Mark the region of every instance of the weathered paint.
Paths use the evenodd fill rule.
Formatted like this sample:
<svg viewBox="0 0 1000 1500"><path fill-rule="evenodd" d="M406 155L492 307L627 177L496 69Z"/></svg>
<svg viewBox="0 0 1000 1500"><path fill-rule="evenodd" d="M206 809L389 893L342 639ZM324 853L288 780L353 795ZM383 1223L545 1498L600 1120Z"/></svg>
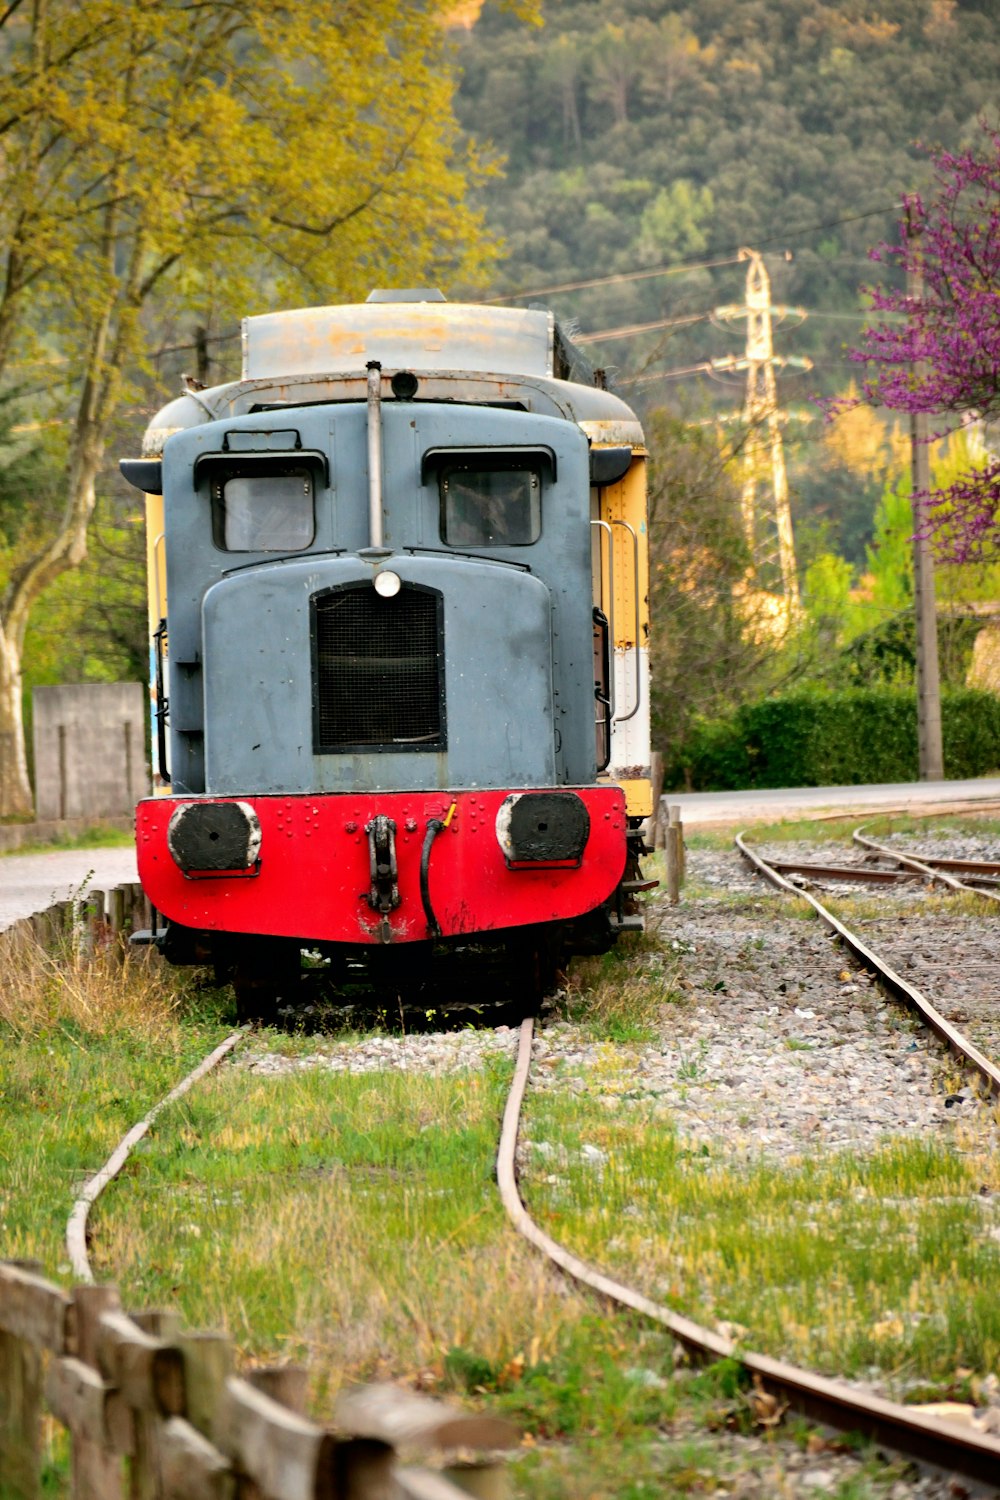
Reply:
<svg viewBox="0 0 1000 1500"><path fill-rule="evenodd" d="M552 375L554 319L547 311L440 302L415 302L333 306L293 310L247 318L243 325L243 379L283 378L296 374L350 372L364 367L369 360L378 360L383 367L416 371L452 369L470 372L502 371L547 377Z"/></svg>
<svg viewBox="0 0 1000 1500"><path fill-rule="evenodd" d="M445 819L453 803L456 810L432 847L429 878L431 903L443 936L454 936L572 918L593 910L612 895L625 869L627 827L625 799L619 787L531 788L540 792L572 790L586 803L591 829L580 868L509 868L497 834L497 817L506 789L377 793L359 790L345 794L240 799L254 810L262 832L257 870L229 875L184 876L168 851L168 827L176 807L199 799L148 799L136 809L139 876L155 907L169 919L198 930L276 935L317 942L378 943L380 918L369 904L369 850L365 827L379 813L394 819L400 905L388 915L393 943L419 941L429 937L419 884L421 850L430 818Z"/></svg>

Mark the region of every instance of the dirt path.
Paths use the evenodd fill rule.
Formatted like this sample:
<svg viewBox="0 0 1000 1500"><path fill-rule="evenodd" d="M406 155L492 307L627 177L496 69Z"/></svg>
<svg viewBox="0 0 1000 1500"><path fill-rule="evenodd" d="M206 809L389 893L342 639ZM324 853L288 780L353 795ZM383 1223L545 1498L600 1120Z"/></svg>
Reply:
<svg viewBox="0 0 1000 1500"><path fill-rule="evenodd" d="M85 885L99 889L138 880L134 850L126 847L104 849L58 850L42 853L16 854L0 857L0 930L22 917L44 909L56 901L68 899Z"/></svg>

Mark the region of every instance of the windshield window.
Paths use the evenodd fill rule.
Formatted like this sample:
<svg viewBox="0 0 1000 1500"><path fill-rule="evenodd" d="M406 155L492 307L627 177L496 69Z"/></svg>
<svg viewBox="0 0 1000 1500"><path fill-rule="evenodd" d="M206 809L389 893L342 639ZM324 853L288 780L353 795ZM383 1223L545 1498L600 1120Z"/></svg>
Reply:
<svg viewBox="0 0 1000 1500"><path fill-rule="evenodd" d="M312 475L307 469L283 473L225 477L213 483L213 537L216 545L228 551L249 552L292 552L307 549L314 539L315 531Z"/></svg>
<svg viewBox="0 0 1000 1500"><path fill-rule="evenodd" d="M532 470L511 468L499 470L449 467L440 472L441 518L441 538L451 546L478 546L527 545L537 541L541 528L541 486L538 473Z"/></svg>

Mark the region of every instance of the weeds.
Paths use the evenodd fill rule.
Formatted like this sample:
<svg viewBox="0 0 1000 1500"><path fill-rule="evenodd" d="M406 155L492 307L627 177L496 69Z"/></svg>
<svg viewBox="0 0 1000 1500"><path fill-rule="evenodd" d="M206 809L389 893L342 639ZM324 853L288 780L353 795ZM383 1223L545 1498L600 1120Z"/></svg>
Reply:
<svg viewBox="0 0 1000 1500"><path fill-rule="evenodd" d="M99 1166L124 1132L220 1038L222 1001L217 992L182 983L155 955L108 947L88 960L68 950L50 954L29 937L8 933L0 937L0 1162L0 1254L40 1259L50 1275L62 1266L62 1235L74 1185Z"/></svg>
<svg viewBox="0 0 1000 1500"><path fill-rule="evenodd" d="M645 1042L654 1038L662 1021L665 1008L683 1002L683 993L679 986L680 954L663 949L655 935L648 932L619 943L617 947L599 957L576 961L571 970L567 1002L568 1014L596 1039L624 1044Z"/></svg>
<svg viewBox="0 0 1000 1500"><path fill-rule="evenodd" d="M184 1005L183 993L158 956L145 949L137 953L116 943L104 947L94 956L75 954L69 942L53 953L43 948L35 939L17 932L0 935L4 979L0 991L0 1025L17 1038L28 1038L58 1027L70 1035L111 1037L140 1030L153 1042L174 1028Z"/></svg>

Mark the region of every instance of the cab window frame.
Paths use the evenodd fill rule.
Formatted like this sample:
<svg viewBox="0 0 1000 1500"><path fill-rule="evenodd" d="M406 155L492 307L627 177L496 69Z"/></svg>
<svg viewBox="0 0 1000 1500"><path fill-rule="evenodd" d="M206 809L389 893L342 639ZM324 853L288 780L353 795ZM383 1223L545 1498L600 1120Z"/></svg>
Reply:
<svg viewBox="0 0 1000 1500"><path fill-rule="evenodd" d="M195 465L195 486L200 490L207 484L212 543L215 549L229 556L255 556L276 557L306 553L315 545L318 531L317 501L319 490L328 484L326 456L316 450L286 449L257 453L230 451L200 455ZM225 488L233 479L283 479L294 478L309 488L308 507L311 522L308 542L286 542L265 546L235 546L226 542Z"/></svg>
<svg viewBox="0 0 1000 1500"><path fill-rule="evenodd" d="M556 476L556 459L552 449L533 445L529 447L430 449L422 457L422 481L425 485L433 478L438 488L438 535L443 544L456 550L480 549L497 550L534 546L542 537L545 524L545 492ZM453 477L463 475L527 474L534 493L529 488L527 514L529 535L518 537L481 535L464 539L449 534L449 521L455 525L449 507L449 485ZM485 493L481 498L484 506L489 501Z"/></svg>

